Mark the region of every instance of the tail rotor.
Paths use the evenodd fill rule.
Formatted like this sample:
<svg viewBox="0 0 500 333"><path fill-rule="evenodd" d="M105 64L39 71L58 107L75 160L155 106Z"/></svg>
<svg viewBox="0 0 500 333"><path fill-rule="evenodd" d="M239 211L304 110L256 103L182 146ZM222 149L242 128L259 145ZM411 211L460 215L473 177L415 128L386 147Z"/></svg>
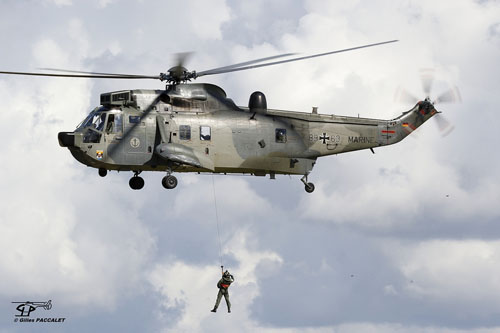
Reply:
<svg viewBox="0 0 500 333"><path fill-rule="evenodd" d="M461 96L459 90L456 86L452 86L439 95L433 100L431 97L432 93L432 89L436 80L435 79L435 71L432 69L421 69L420 72L421 87L425 95L425 100L432 101L432 105L446 103L461 103ZM398 87L395 96L395 101L400 103L409 104L416 104L421 100L404 88ZM454 129L453 124L443 116L443 115L440 111L435 117L437 125L442 137L444 137L451 133Z"/></svg>

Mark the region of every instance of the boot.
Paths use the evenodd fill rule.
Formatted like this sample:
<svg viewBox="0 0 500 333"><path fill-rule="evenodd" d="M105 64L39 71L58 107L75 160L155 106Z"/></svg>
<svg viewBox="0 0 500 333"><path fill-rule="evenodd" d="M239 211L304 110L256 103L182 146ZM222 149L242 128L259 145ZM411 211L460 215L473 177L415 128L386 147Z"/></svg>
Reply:
<svg viewBox="0 0 500 333"><path fill-rule="evenodd" d="M213 312L215 313L217 310L217 308L214 308L210 311Z"/></svg>

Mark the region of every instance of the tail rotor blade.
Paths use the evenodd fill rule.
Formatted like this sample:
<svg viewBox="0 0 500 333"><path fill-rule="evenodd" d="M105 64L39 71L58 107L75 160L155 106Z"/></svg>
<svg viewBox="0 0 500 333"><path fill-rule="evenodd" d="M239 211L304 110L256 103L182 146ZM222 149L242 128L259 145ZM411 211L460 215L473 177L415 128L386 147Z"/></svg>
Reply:
<svg viewBox="0 0 500 333"><path fill-rule="evenodd" d="M429 97L431 92L434 79L434 70L432 69L422 69L420 72L422 87L423 90L426 95L426 97Z"/></svg>
<svg viewBox="0 0 500 333"><path fill-rule="evenodd" d="M443 115L439 114L438 113L435 117L437 126L438 126L440 132L442 137L444 137L450 134L454 129L454 127L451 122L448 121Z"/></svg>
<svg viewBox="0 0 500 333"><path fill-rule="evenodd" d="M455 86L448 90L438 96L434 103L457 103L461 102L461 96L459 91L457 87Z"/></svg>
<svg viewBox="0 0 500 333"><path fill-rule="evenodd" d="M418 98L409 92L405 89L401 87L398 87L395 94L394 99L397 103L398 102L405 104L416 104L419 100Z"/></svg>

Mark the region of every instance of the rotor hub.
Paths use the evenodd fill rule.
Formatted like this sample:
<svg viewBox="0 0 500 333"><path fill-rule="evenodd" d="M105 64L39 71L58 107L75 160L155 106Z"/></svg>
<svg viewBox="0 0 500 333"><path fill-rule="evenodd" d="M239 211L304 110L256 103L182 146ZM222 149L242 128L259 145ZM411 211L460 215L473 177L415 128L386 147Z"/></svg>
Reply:
<svg viewBox="0 0 500 333"><path fill-rule="evenodd" d="M186 82L191 80L192 79L196 79L197 75L196 76L196 71L188 71L188 69L182 66L174 66L174 67L169 68L168 73L160 73L159 78L162 81L167 81L167 82L176 84Z"/></svg>

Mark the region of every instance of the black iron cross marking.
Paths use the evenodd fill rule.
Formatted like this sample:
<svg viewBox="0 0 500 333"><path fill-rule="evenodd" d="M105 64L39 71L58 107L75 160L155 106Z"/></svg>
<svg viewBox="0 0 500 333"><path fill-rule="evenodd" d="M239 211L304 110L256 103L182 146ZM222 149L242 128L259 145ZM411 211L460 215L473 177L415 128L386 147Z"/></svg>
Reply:
<svg viewBox="0 0 500 333"><path fill-rule="evenodd" d="M323 141L323 144L326 144L326 140L327 142L330 138L326 133L322 133L324 134L318 138Z"/></svg>

